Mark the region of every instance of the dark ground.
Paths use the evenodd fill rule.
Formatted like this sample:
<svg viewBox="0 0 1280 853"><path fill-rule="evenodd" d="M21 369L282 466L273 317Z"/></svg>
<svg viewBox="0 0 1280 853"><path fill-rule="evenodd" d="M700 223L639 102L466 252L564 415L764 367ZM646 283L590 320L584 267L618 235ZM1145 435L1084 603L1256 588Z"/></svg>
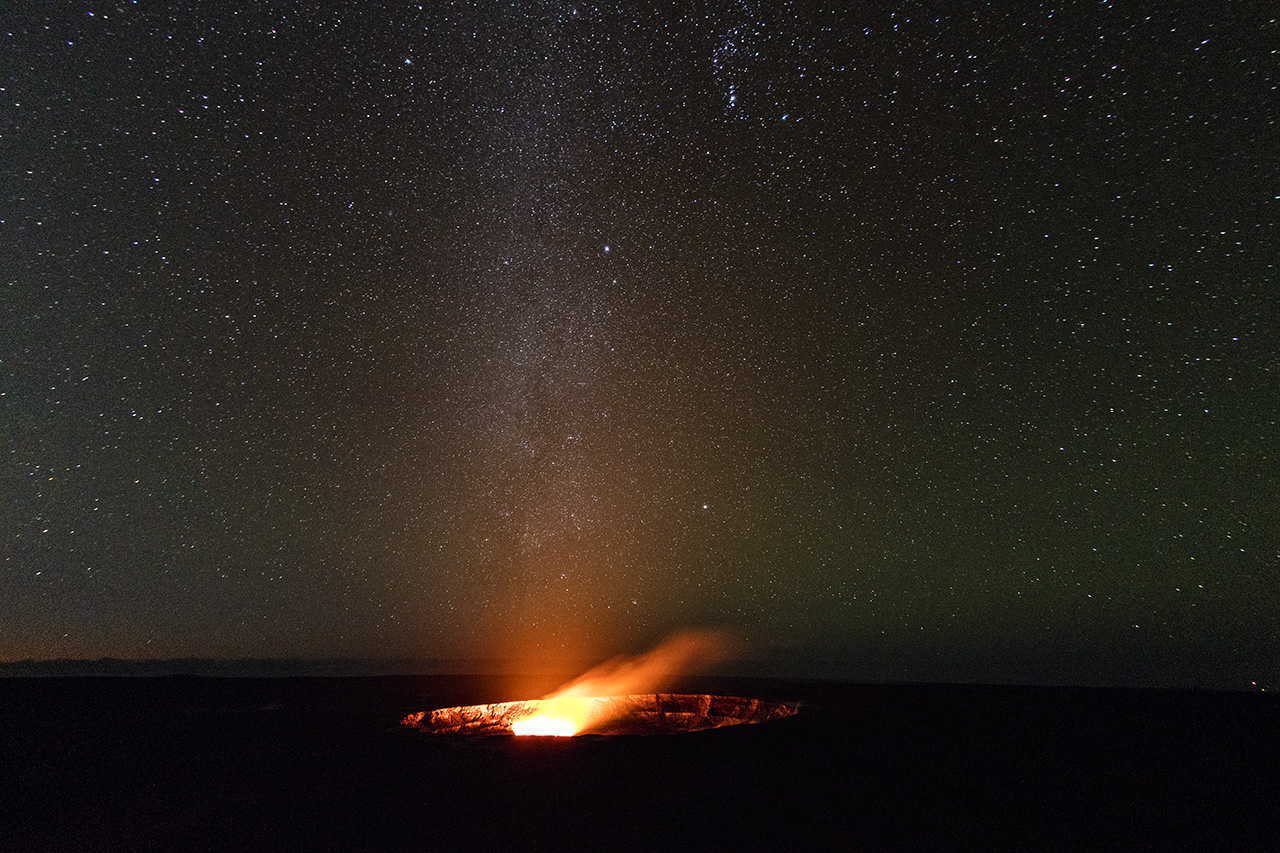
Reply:
<svg viewBox="0 0 1280 853"><path fill-rule="evenodd" d="M481 679L456 677L297 678L225 679L174 677L0 679L0 851L189 850L405 850L544 849L665 850L954 849L1275 850L1280 833L1280 703L1270 694L951 686L861 686L795 682L701 679L680 688L805 702L801 715L774 723L671 736L556 739L432 736L399 729L395 723L409 711L507 698Z"/></svg>

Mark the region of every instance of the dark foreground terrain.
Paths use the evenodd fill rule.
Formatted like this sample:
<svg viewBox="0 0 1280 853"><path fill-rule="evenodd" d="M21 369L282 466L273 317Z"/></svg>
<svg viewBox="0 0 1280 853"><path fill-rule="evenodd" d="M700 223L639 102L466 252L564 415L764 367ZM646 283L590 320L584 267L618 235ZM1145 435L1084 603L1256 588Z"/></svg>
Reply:
<svg viewBox="0 0 1280 853"><path fill-rule="evenodd" d="M799 716L771 723L672 736L554 739L424 735L395 725L409 711L510 698L479 678L447 677L225 679L174 677L0 679L0 851L187 850L673 850L948 849L1276 850L1280 840L1280 704L1269 694L940 686L839 686L813 683L697 680L684 688L805 703Z"/></svg>

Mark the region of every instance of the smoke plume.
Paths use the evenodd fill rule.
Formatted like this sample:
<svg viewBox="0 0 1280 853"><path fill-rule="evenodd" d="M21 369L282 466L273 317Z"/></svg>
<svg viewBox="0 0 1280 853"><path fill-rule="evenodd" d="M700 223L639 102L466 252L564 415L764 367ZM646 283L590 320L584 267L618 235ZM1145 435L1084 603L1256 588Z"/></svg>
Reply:
<svg viewBox="0 0 1280 853"><path fill-rule="evenodd" d="M651 651L632 657L616 657L596 667L550 694L546 698L614 696L618 695L659 692L675 678L695 667L710 664L724 657L730 648L727 638L715 632L682 632L668 638Z"/></svg>

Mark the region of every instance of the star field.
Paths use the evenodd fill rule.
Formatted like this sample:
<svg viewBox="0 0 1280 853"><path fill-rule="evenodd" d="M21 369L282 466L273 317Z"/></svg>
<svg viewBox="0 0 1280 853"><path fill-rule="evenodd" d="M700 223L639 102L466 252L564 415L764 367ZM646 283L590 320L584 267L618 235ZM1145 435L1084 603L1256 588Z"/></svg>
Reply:
<svg viewBox="0 0 1280 853"><path fill-rule="evenodd" d="M1026 5L738 3L696 5L529 3L250 4L26 3L0 13L0 267L4 272L1 345L0 657L595 656L636 648L681 627L726 627L761 655L868 678L1171 684L1229 687L1276 683L1280 656L1280 383L1279 25L1266 5L1050 3Z"/></svg>

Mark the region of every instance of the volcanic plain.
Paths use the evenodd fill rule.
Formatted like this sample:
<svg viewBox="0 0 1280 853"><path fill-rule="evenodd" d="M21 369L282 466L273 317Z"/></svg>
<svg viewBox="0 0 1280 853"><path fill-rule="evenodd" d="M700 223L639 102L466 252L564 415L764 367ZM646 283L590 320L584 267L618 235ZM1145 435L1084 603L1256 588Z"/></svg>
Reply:
<svg viewBox="0 0 1280 853"><path fill-rule="evenodd" d="M177 676L145 678L6 678L0 690L0 851L190 850L668 850L951 849L1264 850L1280 836L1280 705L1271 694L1068 688L842 684L748 679L693 679L682 689L800 704L798 715L770 722L674 735L535 738L427 734L398 724L407 714L439 707L504 700L493 678L446 676L242 679Z"/></svg>

